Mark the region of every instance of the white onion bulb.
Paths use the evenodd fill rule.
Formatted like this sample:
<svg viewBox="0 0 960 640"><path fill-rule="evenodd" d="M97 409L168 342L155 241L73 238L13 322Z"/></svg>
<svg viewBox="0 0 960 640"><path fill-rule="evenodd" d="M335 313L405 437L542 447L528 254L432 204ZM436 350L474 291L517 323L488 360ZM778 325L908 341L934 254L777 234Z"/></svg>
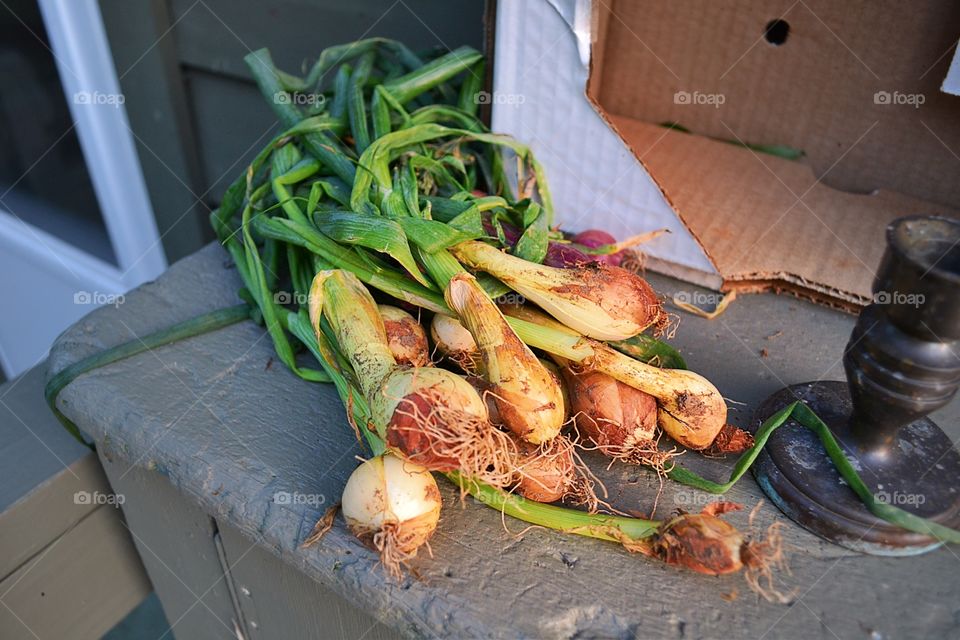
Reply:
<svg viewBox="0 0 960 640"><path fill-rule="evenodd" d="M414 557L419 547L426 543L436 528L441 510L441 497L435 479L424 467L389 453L368 460L360 465L351 475L344 489L342 499L342 511L347 524L354 533L377 550L388 572L399 576L400 566Z"/></svg>

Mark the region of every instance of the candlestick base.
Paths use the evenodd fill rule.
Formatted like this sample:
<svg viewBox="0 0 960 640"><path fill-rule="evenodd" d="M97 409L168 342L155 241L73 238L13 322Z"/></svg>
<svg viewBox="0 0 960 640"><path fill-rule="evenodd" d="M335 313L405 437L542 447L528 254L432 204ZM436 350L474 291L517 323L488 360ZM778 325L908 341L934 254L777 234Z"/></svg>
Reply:
<svg viewBox="0 0 960 640"><path fill-rule="evenodd" d="M960 527L960 456L949 438L929 418L922 418L901 428L886 446L864 451L855 444L848 427L852 407L847 383L828 381L793 385L770 396L755 412L754 428L795 400L801 399L829 426L863 480L876 496L904 510L954 528ZM805 528L827 540L856 551L876 555L917 555L931 550L942 544L934 538L893 526L870 513L850 487L842 480L816 434L790 419L774 432L753 467L754 474L762 489L783 512Z"/></svg>

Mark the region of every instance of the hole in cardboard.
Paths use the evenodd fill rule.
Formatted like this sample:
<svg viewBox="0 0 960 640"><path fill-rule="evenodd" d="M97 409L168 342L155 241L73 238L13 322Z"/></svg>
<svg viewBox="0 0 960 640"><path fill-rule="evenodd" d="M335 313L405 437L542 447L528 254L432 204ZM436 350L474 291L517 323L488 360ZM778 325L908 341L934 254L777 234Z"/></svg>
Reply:
<svg viewBox="0 0 960 640"><path fill-rule="evenodd" d="M767 42L775 46L779 46L785 43L789 34L790 28L789 23L781 19L776 19L767 23L764 33L764 36Z"/></svg>
<svg viewBox="0 0 960 640"><path fill-rule="evenodd" d="M885 226L896 217L918 213L960 218L960 181L951 178L958 162L949 149L960 148L955 97L938 90L949 65L948 55L927 73L930 63L955 44L960 2L941 0L931 4L929 15L896 3L886 6L881 18L866 21L855 9L833 13L831 26L790 13L789 23L768 10L762 0L715 0L694 11L667 10L653 0L619 1L616 16L609 9L610 2L599 3L587 93L596 108L632 150L728 285L784 288L850 309L870 299L874 267L881 262ZM733 140L805 151L801 162L789 162L724 142ZM773 55L759 47L740 57L760 37L772 46L790 40ZM878 43L852 55L833 33L847 41ZM890 67L882 43L894 43L901 62ZM753 25L735 38L721 25ZM669 131L657 123L676 122L693 132ZM658 53L656 57L634 44L639 37ZM677 100L677 92L689 92L690 100ZM833 232L819 238L825 224ZM776 221L783 228L766 233ZM870 70L885 72L878 79Z"/></svg>

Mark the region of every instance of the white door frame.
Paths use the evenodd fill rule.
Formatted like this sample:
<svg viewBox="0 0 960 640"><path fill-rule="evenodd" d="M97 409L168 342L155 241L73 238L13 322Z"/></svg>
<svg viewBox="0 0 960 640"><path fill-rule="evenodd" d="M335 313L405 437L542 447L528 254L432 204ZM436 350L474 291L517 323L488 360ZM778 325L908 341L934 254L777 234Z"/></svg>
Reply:
<svg viewBox="0 0 960 640"><path fill-rule="evenodd" d="M13 336L3 331L4 317L0 313L0 364L8 378L18 374L44 356L53 337L91 309L60 298L71 291L121 294L165 271L166 262L129 122L97 0L38 0L64 92L117 264L113 265L27 223L0 207L0 260L16 260L16 270L4 278L38 278L37 282L56 282L65 285L52 308L48 299L36 306L44 311L36 335ZM25 351L23 342L37 339L41 343ZM50 291L36 290L36 297L51 295ZM29 299L26 306L22 313L30 313ZM7 305L9 314L19 311Z"/></svg>

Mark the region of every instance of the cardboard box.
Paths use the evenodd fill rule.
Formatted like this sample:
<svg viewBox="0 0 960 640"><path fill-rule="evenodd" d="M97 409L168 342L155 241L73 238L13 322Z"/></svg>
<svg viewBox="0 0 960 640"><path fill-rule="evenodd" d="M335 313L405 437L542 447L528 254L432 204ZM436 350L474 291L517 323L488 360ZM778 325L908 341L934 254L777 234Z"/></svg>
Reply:
<svg viewBox="0 0 960 640"><path fill-rule="evenodd" d="M663 227L673 231L645 247L656 270L720 290L782 290L851 310L870 301L873 274L885 247L884 228L894 218L909 214L959 215L960 204L960 97L942 92L960 27L960 5L946 0L911 3L837 3L826 0L704 0L663 3L650 0L502 0L498 3L494 75L493 127L530 143L546 167L560 222L567 228L605 227L619 237ZM797 160L763 152L759 145L776 145L804 152ZM678 123L690 134L663 124Z"/></svg>

